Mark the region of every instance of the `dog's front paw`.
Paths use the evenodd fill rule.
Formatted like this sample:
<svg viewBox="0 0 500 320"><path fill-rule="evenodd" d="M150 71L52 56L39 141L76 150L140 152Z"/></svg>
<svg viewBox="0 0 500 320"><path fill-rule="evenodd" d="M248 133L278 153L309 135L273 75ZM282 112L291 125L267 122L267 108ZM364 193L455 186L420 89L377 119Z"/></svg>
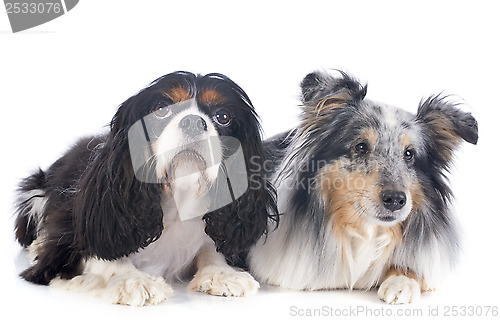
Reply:
<svg viewBox="0 0 500 320"><path fill-rule="evenodd" d="M107 300L114 304L122 304L134 306L138 306L155 305L165 300L173 295L173 290L170 285L166 283L162 277L158 277L145 275L137 276L138 277L133 276L129 278L123 277L111 278L105 289L104 295Z"/></svg>
<svg viewBox="0 0 500 320"><path fill-rule="evenodd" d="M227 268L215 267L207 267L198 271L193 279L189 284L189 288L193 290L219 296L234 296L238 297L247 296L255 293L261 285L248 273Z"/></svg>
<svg viewBox="0 0 500 320"><path fill-rule="evenodd" d="M382 283L378 291L379 298L390 304L405 304L410 303L418 299L421 293L419 283L414 279L408 277L404 275L391 275Z"/></svg>

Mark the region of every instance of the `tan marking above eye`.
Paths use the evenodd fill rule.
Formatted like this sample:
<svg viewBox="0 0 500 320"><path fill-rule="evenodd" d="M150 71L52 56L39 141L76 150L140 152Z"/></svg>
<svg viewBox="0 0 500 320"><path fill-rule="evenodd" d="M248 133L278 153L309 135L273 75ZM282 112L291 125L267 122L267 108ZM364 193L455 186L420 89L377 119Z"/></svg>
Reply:
<svg viewBox="0 0 500 320"><path fill-rule="evenodd" d="M218 104L223 102L224 100L223 96L217 91L213 89L210 89L203 92L200 97L200 102L206 106L210 106Z"/></svg>
<svg viewBox="0 0 500 320"><path fill-rule="evenodd" d="M191 99L192 97L190 93L186 88L181 87L177 87L169 90L164 95L171 99L173 103L177 103Z"/></svg>
<svg viewBox="0 0 500 320"><path fill-rule="evenodd" d="M369 128L365 130L364 130L360 136L360 140L365 141L367 142L369 146L375 146L377 143L378 138L378 134L373 129Z"/></svg>
<svg viewBox="0 0 500 320"><path fill-rule="evenodd" d="M401 146L403 150L405 150L409 148L413 145L413 142L410 136L410 134L406 133L402 136L401 141Z"/></svg>

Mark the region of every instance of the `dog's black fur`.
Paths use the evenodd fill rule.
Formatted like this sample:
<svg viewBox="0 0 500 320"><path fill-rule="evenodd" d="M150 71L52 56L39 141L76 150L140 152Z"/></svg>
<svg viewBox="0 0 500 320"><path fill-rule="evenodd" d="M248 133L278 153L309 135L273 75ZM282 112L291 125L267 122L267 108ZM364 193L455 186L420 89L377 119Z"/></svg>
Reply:
<svg viewBox="0 0 500 320"><path fill-rule="evenodd" d="M248 96L235 82L220 74L197 75L187 72L175 72L157 79L144 89L121 104L111 122L109 134L82 139L46 171L39 170L22 182L15 226L17 239L22 246L28 247L40 236L44 237L36 257L36 263L21 274L24 279L34 283L46 285L57 275L66 280L80 273L82 259L93 256L107 260L119 259L147 246L161 235L163 226L160 201L163 185L142 182L135 178L130 155L127 132L134 123L153 111L159 103L170 103L163 93L170 88L183 87L194 98L199 90L214 89L227 100L227 106L234 117L230 127L216 127L219 134L237 138L241 143L247 167L249 188L244 195L229 205L204 215L206 226L205 232L214 240L218 251L222 252L232 265L242 265L248 248L266 231L268 219L277 220L274 189L265 179L262 165L252 166L249 161L260 164L264 161L258 118ZM43 197L46 201L43 212L33 213L33 199ZM209 108L199 101L200 108L209 113Z"/></svg>

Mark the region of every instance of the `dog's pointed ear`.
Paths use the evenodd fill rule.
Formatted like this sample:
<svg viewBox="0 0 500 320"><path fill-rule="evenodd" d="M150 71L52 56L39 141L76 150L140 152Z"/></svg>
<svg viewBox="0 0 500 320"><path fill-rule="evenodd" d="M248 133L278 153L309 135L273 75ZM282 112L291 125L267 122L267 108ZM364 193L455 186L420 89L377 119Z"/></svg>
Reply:
<svg viewBox="0 0 500 320"><path fill-rule="evenodd" d="M75 209L76 241L81 251L88 255L110 260L125 256L144 247L159 237L162 231L161 186L142 182L135 178L128 143L128 130L133 123L129 123L133 117L130 113L135 109L133 99L131 98L121 105L112 121L110 132L92 160L82 177L81 189L76 199Z"/></svg>
<svg viewBox="0 0 500 320"><path fill-rule="evenodd" d="M301 99L304 106L316 108L319 104L326 105L339 105L351 101L359 101L364 99L367 90L367 86L362 86L358 80L353 78L343 71L337 71L340 73L340 77L335 77L329 73L322 71L317 71L307 75L301 82L301 87L302 95Z"/></svg>
<svg viewBox="0 0 500 320"><path fill-rule="evenodd" d="M439 154L443 156L445 160L450 160L462 140L473 144L477 144L478 138L478 124L476 120L472 115L457 108L457 104L449 101L445 98L438 95L427 98L420 103L417 114L417 120L424 125L432 142L436 147Z"/></svg>
<svg viewBox="0 0 500 320"><path fill-rule="evenodd" d="M359 81L350 76L346 72L338 71L340 76L335 77L329 73L318 71L309 74L304 78L301 84L302 94L301 98L303 106L301 117L301 126L299 130L300 134L314 132L317 128L321 127L338 119L338 116L348 109L357 108L366 95L367 86L361 85Z"/></svg>

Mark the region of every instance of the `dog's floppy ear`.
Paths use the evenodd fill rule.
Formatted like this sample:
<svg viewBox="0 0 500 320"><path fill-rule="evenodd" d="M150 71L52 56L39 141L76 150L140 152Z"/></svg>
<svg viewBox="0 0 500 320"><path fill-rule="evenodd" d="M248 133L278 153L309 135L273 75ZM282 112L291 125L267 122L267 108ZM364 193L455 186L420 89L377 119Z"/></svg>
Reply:
<svg viewBox="0 0 500 320"><path fill-rule="evenodd" d="M206 224L205 232L213 239L218 251L223 253L229 263L241 267L245 266L246 255L251 247L262 235L267 233L267 226L272 221L278 222L278 212L276 204L276 191L270 182L266 179L265 174L263 150L261 140L257 141L252 141L242 142L242 146L247 169L248 188L244 194L235 201L228 205L211 213L207 213L203 218Z"/></svg>
<svg viewBox="0 0 500 320"><path fill-rule="evenodd" d="M317 71L309 74L302 80L301 87L302 95L301 100L305 107L317 107L320 103L324 105L341 104L351 101L358 101L363 100L366 94L367 86L363 86L355 79L344 72L339 70L340 76L336 77L324 71Z"/></svg>
<svg viewBox="0 0 500 320"><path fill-rule="evenodd" d="M223 80L219 85L219 90L226 87L226 93L231 96L237 101L235 109L241 112L236 120L232 133L234 138L239 139L245 162L248 187L244 194L233 202L222 208L206 214L203 218L206 224L205 232L213 239L218 251L223 253L229 263L244 268L246 255L251 247L261 236L267 232L268 224L272 221L278 222L278 215L276 203L276 191L266 177L265 158L258 118L254 108L248 96L241 87L225 76L218 74L209 74L208 76Z"/></svg>
<svg viewBox="0 0 500 320"><path fill-rule="evenodd" d="M76 199L75 209L76 239L77 244L84 253L108 260L119 258L127 255L149 244L160 236L162 229L162 211L160 205L161 187L156 184L149 184L141 182L135 178L130 155L128 141L128 131L132 117L131 113L134 108L134 96L122 104L111 123L111 131L102 145L82 177L81 189Z"/></svg>
<svg viewBox="0 0 500 320"><path fill-rule="evenodd" d="M440 154L446 162L451 159L454 152L462 140L476 145L478 138L478 124L475 118L469 113L462 111L457 108L457 104L449 101L444 97L437 95L428 98L420 103L417 114L417 121L424 124L426 130L431 142L436 148L436 152Z"/></svg>

